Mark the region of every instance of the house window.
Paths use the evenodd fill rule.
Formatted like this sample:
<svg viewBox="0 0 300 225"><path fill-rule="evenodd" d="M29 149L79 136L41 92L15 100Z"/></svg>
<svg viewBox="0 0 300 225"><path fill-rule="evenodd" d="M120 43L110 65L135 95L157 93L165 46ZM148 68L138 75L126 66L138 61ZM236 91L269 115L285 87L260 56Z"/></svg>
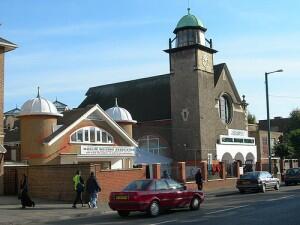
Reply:
<svg viewBox="0 0 300 225"><path fill-rule="evenodd" d="M223 123L228 124L231 122L232 116L232 110L231 101L228 95L225 94L221 96L219 100L219 115Z"/></svg>
<svg viewBox="0 0 300 225"><path fill-rule="evenodd" d="M106 131L97 127L84 127L79 129L70 135L70 142L73 143L92 143L109 144L113 144L114 142L114 140L111 134L110 134Z"/></svg>

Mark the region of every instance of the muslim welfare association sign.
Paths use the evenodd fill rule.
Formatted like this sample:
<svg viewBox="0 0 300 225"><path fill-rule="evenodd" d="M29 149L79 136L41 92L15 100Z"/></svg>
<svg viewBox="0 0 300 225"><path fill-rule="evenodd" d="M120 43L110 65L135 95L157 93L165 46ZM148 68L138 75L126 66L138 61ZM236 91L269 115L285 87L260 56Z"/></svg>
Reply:
<svg viewBox="0 0 300 225"><path fill-rule="evenodd" d="M93 146L81 145L81 155L84 156L112 157L119 157L117 156L124 157L131 157L135 156L135 147L125 146Z"/></svg>

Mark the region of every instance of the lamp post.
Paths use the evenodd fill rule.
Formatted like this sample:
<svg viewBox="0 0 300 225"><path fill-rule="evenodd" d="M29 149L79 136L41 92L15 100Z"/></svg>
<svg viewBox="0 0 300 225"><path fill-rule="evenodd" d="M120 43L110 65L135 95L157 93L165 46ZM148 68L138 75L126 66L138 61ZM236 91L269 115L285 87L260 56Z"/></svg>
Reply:
<svg viewBox="0 0 300 225"><path fill-rule="evenodd" d="M268 145L269 161L269 172L272 173L271 162L272 164L271 157L271 148L270 131L270 124L269 107L269 102L268 85L268 75L272 73L283 72L283 70L281 69L278 70L270 72L265 72L265 77L266 93L266 97L267 113L267 117L268 133Z"/></svg>

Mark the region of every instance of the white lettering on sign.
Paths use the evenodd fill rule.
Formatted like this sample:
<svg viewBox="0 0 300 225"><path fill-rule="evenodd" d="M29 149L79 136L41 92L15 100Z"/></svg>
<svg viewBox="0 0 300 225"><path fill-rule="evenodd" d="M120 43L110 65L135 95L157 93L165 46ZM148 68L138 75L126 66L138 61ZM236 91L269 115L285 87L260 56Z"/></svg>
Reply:
<svg viewBox="0 0 300 225"><path fill-rule="evenodd" d="M248 137L248 131L244 130L230 129L228 129L228 135L231 136L239 136Z"/></svg>
<svg viewBox="0 0 300 225"><path fill-rule="evenodd" d="M81 145L81 155L90 156L101 156L105 157L114 156L127 157L131 157L135 156L135 147L123 146L95 146Z"/></svg>

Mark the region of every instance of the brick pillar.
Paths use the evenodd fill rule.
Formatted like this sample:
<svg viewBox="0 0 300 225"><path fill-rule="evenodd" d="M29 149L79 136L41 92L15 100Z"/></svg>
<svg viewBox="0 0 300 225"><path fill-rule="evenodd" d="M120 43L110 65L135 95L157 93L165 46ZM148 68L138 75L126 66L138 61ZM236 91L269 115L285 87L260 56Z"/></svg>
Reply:
<svg viewBox="0 0 300 225"><path fill-rule="evenodd" d="M186 181L186 171L185 162L179 162L177 163L178 167L178 180L183 183L187 182Z"/></svg>
<svg viewBox="0 0 300 225"><path fill-rule="evenodd" d="M152 164L153 174L153 178L156 179L160 179L161 177L161 167L160 163L154 163L156 164Z"/></svg>
<svg viewBox="0 0 300 225"><path fill-rule="evenodd" d="M200 166L203 180L206 181L208 180L208 176L207 163L206 161L202 161L201 163L200 161Z"/></svg>
<svg viewBox="0 0 300 225"><path fill-rule="evenodd" d="M236 171L236 174L237 178L240 178L240 169L239 171L240 166L240 162L239 161L235 161L237 162L234 162Z"/></svg>
<svg viewBox="0 0 300 225"><path fill-rule="evenodd" d="M225 162L219 162L220 168L220 179L225 179L226 177L226 175Z"/></svg>
<svg viewBox="0 0 300 225"><path fill-rule="evenodd" d="M256 166L255 170L258 171L262 171L262 163L258 161L257 163L256 161Z"/></svg>
<svg viewBox="0 0 300 225"><path fill-rule="evenodd" d="M293 160L289 160L290 169L291 168L293 168Z"/></svg>

